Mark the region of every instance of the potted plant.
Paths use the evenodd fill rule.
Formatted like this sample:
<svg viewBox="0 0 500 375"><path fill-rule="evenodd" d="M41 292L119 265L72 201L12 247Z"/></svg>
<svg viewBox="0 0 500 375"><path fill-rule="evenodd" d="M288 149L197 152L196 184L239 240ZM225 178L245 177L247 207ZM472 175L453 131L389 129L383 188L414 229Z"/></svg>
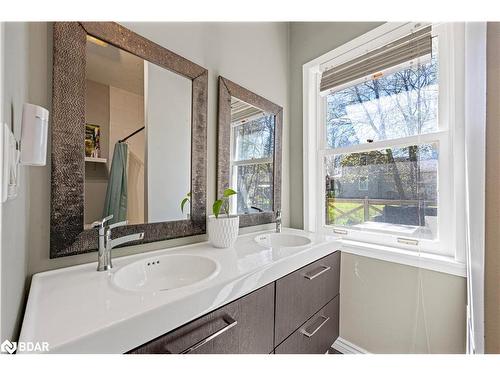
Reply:
<svg viewBox="0 0 500 375"><path fill-rule="evenodd" d="M215 248L227 248L232 247L237 238L239 226L239 215L230 215L229 210L229 198L238 193L232 189L226 189L223 193L223 197L215 201L212 207L213 215L208 216L207 228L209 240Z"/></svg>
<svg viewBox="0 0 500 375"><path fill-rule="evenodd" d="M237 239L239 227L239 215L230 215L229 210L229 198L238 193L232 189L226 189L223 193L223 197L215 201L212 207L213 215L208 216L207 225L207 229L209 240L215 248L228 248L232 246ZM191 193L188 193L181 202L181 211L183 212L186 203L190 202Z"/></svg>

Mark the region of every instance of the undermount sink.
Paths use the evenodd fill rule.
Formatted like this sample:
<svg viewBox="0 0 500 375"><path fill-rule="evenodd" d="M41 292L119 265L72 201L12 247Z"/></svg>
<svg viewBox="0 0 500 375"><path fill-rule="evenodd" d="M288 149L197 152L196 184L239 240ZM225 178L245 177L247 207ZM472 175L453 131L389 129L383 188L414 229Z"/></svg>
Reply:
<svg viewBox="0 0 500 375"><path fill-rule="evenodd" d="M116 272L112 282L118 287L126 290L138 292L158 292L171 290L196 284L208 279L219 273L219 264L213 260L203 256L182 254L170 254L138 261L125 266Z"/></svg>
<svg viewBox="0 0 500 375"><path fill-rule="evenodd" d="M255 241L259 244L263 246L275 248L280 248L287 247L289 248L305 246L311 244L312 241L308 238L304 236L296 234L284 233L267 233L255 237Z"/></svg>

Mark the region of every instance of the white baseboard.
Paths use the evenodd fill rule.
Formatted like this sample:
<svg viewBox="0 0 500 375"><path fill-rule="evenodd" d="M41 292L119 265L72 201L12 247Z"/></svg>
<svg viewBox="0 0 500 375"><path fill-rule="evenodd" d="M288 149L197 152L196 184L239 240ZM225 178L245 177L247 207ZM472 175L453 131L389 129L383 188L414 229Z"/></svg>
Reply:
<svg viewBox="0 0 500 375"><path fill-rule="evenodd" d="M333 343L332 348L342 353L343 354L368 354L370 353L366 350L346 340L339 336L335 342Z"/></svg>

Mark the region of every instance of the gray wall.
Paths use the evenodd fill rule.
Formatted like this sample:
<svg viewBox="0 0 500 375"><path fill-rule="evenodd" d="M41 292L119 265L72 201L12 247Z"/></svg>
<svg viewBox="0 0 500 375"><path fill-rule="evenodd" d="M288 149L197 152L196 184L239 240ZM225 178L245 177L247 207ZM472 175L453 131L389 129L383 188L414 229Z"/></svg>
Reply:
<svg viewBox="0 0 500 375"><path fill-rule="evenodd" d="M288 25L284 23L129 23L125 26L208 69L209 73L208 136L208 198L209 208L215 197L217 88L217 78L219 74L224 76L284 107L284 129L283 180L288 182L288 91ZM22 167L22 187L18 198L2 206L2 284L1 325L3 338L13 338L17 336L24 306L25 292L31 275L38 272L94 261L97 257L94 253L49 260L50 167ZM5 86L4 117L10 123L13 116L16 133L19 137L21 108L22 104L27 101L50 108L51 86L51 26L46 23L13 23L6 25L5 36ZM115 250L115 256L119 256L203 240L205 235ZM288 184L284 184L282 198L284 224L288 225L289 200Z"/></svg>
<svg viewBox="0 0 500 375"><path fill-rule="evenodd" d="M465 353L466 325L466 316L465 312L466 296L465 278L457 276L351 254L343 252L341 263L340 337L372 353L399 354L422 353Z"/></svg>
<svg viewBox="0 0 500 375"><path fill-rule="evenodd" d="M21 184L17 198L2 205L2 233L1 244L2 256L1 324L2 339L16 337L18 333L24 307L26 286L28 286L31 274L29 269L31 253L28 249L38 247L47 248L40 235L42 228L48 228L48 209L42 210L48 203L48 167L22 167L20 173ZM3 120L14 129L15 137L19 140L22 108L24 102L34 103L49 108L50 80L51 62L47 52L47 36L45 23L5 23L4 70L4 83Z"/></svg>
<svg viewBox="0 0 500 375"><path fill-rule="evenodd" d="M28 257L27 250L28 242L26 228L28 224L28 214L29 206L27 200L29 193L28 181L29 177L25 170L21 170L21 177L22 184L17 200L7 202L2 205L2 235L1 242L2 270L1 275L2 279L1 302L2 309L1 314L1 330L3 337L16 337L22 315L25 296L25 284L28 274ZM20 124L23 102L28 101L29 79L33 72L28 66L30 41L26 24L6 24L4 38L5 42L4 51L4 86L3 119L15 132L17 138L20 134Z"/></svg>
<svg viewBox="0 0 500 375"><path fill-rule="evenodd" d="M485 337L486 353L496 354L500 353L500 244L500 194L498 194L498 188L500 184L500 105L499 107L500 96L500 22L489 22L487 32L487 117L486 140L486 227L485 272Z"/></svg>

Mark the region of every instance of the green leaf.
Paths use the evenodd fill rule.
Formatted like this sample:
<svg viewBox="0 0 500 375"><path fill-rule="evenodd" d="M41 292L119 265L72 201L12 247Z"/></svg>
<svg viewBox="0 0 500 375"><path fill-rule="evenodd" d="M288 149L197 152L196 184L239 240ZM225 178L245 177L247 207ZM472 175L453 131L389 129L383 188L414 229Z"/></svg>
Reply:
<svg viewBox="0 0 500 375"><path fill-rule="evenodd" d="M224 191L223 196L227 198L238 193L232 189L229 188Z"/></svg>
<svg viewBox="0 0 500 375"><path fill-rule="evenodd" d="M189 194L188 192L186 196L190 198L191 196L191 192L189 192Z"/></svg>
<svg viewBox="0 0 500 375"><path fill-rule="evenodd" d="M214 214L216 218L218 218L222 204L223 204L223 200L219 200L221 199L217 200L216 200L213 205L213 214Z"/></svg>
<svg viewBox="0 0 500 375"><path fill-rule="evenodd" d="M185 204L189 201L189 198L187 197L183 199L181 203L181 212L184 212L184 208Z"/></svg>

